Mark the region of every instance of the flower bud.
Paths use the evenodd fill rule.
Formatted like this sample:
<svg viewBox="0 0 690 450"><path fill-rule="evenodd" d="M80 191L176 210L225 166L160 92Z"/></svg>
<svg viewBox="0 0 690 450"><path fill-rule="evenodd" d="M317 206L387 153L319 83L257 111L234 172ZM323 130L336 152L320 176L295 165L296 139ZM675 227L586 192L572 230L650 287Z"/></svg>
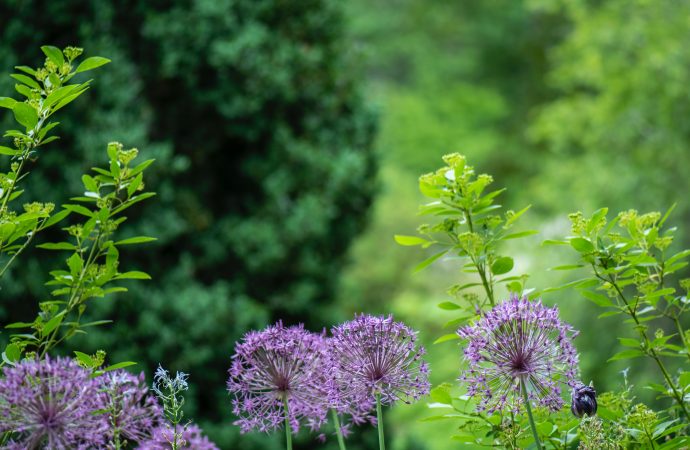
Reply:
<svg viewBox="0 0 690 450"><path fill-rule="evenodd" d="M591 416L595 415L597 410L596 391L591 385L589 386L580 383L574 387L572 393L572 397L571 410L574 415L579 418L583 417L584 415Z"/></svg>

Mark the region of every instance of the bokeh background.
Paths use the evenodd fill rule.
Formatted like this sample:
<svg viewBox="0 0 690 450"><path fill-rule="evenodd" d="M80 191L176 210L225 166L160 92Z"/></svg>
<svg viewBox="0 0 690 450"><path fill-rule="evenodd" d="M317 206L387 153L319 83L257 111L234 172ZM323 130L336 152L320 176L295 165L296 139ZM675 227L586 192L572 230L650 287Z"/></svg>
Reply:
<svg viewBox="0 0 690 450"><path fill-rule="evenodd" d="M412 234L419 223L417 177L441 165L440 156L455 151L464 153L479 172L493 174L497 186L507 187L501 204L513 210L532 204L523 226L542 232L509 249L516 261L515 273L530 273L529 286L543 288L567 281L564 274L546 269L572 261L570 252L541 247L540 241L569 234L567 213L608 206L614 213L625 209L664 210L678 201L670 222L679 226L677 246L688 245L690 144L690 2L669 0L432 0L60 0L0 0L0 73L9 73L16 64L40 65L40 45L77 45L114 62L94 73L93 89L61 113L60 140L45 150L34 166L27 198L60 203L80 192L80 174L104 160L106 142L118 140L157 160L147 184L159 197L133 211L124 233L158 236L158 242L121 256L123 264L152 273L154 281L130 285L130 292L93 304L91 315L116 322L71 344L81 350L107 349L112 361L134 360L150 375L158 364L192 374L187 411L223 449L281 449L282 435L238 435L224 385L234 342L246 331L282 319L318 330L351 317L354 312L391 313L418 329L428 350L435 384L457 377L461 351L455 343L431 345L450 316L435 306L446 299L445 289L462 278L457 261L443 261L415 275L411 270L426 254L395 245L393 234ZM627 333L614 318L593 320L601 312L571 290L546 295L545 302L559 304L563 316L583 331L577 341L584 380L593 379L599 390L619 388L626 366L632 383L641 387L653 370L642 361L605 363L615 351L616 337ZM0 323L29 319L46 292L47 271L59 264L62 256L34 249L7 275L1 292ZM386 428L392 450L430 450L451 448L452 423L419 423L428 410L424 404L392 408ZM362 429L351 442L350 449L374 448L375 431ZM320 444L306 433L297 440L296 448L335 448L335 443ZM13 80L0 77L0 95L12 95ZM638 398L653 404L655 398L638 388ZM1 126L9 123L8 113L0 114Z"/></svg>

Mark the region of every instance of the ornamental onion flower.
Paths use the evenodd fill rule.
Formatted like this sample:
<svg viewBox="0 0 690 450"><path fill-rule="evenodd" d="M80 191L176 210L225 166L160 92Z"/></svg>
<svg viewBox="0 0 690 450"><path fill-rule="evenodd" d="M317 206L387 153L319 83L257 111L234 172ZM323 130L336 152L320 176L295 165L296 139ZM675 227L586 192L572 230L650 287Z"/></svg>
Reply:
<svg viewBox="0 0 690 450"><path fill-rule="evenodd" d="M376 407L380 450L385 448L381 404L394 404L398 399L410 404L428 393L431 387L428 379L429 367L422 359L424 348L416 346L417 337L415 332L401 322L395 322L392 317L377 317L361 314L351 321L335 327L332 331L332 351L334 356L336 381L343 392L348 392L355 401L361 402L360 408L370 408L373 403Z"/></svg>
<svg viewBox="0 0 690 450"><path fill-rule="evenodd" d="M561 409L564 403L561 397L560 383L564 382L574 388L576 382L578 355L571 341L579 333L569 325L560 321L557 308L548 308L537 302L531 302L525 297L512 296L509 300L498 305L475 323L458 330L459 337L468 340L464 353L468 367L459 379L467 384L469 395L480 399L477 407L478 411L494 412L507 410L517 412L524 402L521 388L530 400L553 411Z"/></svg>
<svg viewBox="0 0 690 450"><path fill-rule="evenodd" d="M401 322L395 322L392 317L377 317L361 314L351 321L335 327L332 331L332 350L335 356L336 372L341 389L360 401L374 403L376 395L380 395L382 403L391 404L398 400L408 403L416 401L429 392L430 386L428 379L429 369L427 363L421 359L425 352L423 347L416 347L417 333Z"/></svg>
<svg viewBox="0 0 690 450"><path fill-rule="evenodd" d="M0 434L9 433L11 441L7 448L66 450L88 448L102 448L105 443L107 427L102 414L96 413L104 408L104 397L99 389L98 380L90 378L90 372L67 358L46 359L41 361L25 360L12 367L4 367L0 379Z"/></svg>
<svg viewBox="0 0 690 450"><path fill-rule="evenodd" d="M291 432L297 432L302 422L315 430L324 422L328 411L328 360L325 337L306 331L302 325L286 327L280 322L261 331L249 331L236 347L229 372L230 376L226 386L233 396L233 413L240 418L234 423L240 426L243 433L255 429L267 432L280 427L286 419L289 424L286 434L290 446Z"/></svg>
<svg viewBox="0 0 690 450"><path fill-rule="evenodd" d="M163 425L153 430L151 438L137 447L136 450L169 450L171 447L171 443L177 433L178 438L181 443L178 447L181 450L189 449L190 450L219 450L217 446L202 434L202 430L195 424L189 424L186 426L179 426L175 429L167 425Z"/></svg>

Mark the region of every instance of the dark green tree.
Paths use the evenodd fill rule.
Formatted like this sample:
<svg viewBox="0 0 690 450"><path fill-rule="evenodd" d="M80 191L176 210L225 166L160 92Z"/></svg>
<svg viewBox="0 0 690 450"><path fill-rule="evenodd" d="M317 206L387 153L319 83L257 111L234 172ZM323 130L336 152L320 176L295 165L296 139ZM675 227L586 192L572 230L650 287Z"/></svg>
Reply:
<svg viewBox="0 0 690 450"><path fill-rule="evenodd" d="M156 236L159 241L126 257L132 264L150 272L154 281L130 287L130 292L95 308L97 316L115 320L107 330L91 333L78 343L81 350L107 349L112 360L134 359L149 373L160 362L171 369L192 373L188 415L202 423L221 448L232 448L238 431L231 425L230 400L223 389L234 341L246 330L279 318L320 328L338 316L329 308L348 245L363 227L374 189L375 165L372 143L376 120L360 92L352 49L348 43L341 5L335 0L311 0L65 1L58 2L4 0L0 2L0 72L9 73L14 65L43 61L40 45L79 45L118 62L100 74L92 89L62 115L61 138L32 165L32 189L25 197L59 201L81 193L80 173L99 162L104 143L115 140L138 146L145 158L157 158L148 180L159 197L130 215L129 233ZM46 297L47 271L61 263L42 250L27 251L21 269L7 274L2 284L1 322L33 318L35 299ZM271 448L265 438L244 437L241 448ZM0 92L12 93L12 79L0 79Z"/></svg>

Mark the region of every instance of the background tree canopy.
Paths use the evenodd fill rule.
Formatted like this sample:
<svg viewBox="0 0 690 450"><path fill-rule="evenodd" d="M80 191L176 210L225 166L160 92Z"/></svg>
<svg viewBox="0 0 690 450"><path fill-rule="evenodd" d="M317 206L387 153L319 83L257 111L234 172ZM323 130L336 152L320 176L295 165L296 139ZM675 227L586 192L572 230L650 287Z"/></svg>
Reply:
<svg viewBox="0 0 690 450"><path fill-rule="evenodd" d="M11 1L0 2L0 56L5 74L16 65L41 63L40 45L77 45L113 60L111 70L100 72L92 90L63 115L62 139L43 154L32 168L33 187L26 197L59 202L80 193L80 173L99 162L106 142L115 140L140 148L144 156L157 158L150 178L160 196L131 219L130 233L156 236L160 239L146 250L126 256L133 266L147 267L155 282L132 286L129 293L101 304L96 315L116 320L114 325L75 344L83 349L109 348L111 360L133 359L150 373L160 363L192 374L188 413L204 426L221 448L231 448L238 430L231 426L230 403L224 387L234 342L248 329L278 318L319 328L335 319L329 307L349 243L364 225L374 190L375 163L371 144L376 120L360 93L351 47L344 38L343 12L337 1L319 0L294 2L242 0L157 2ZM44 274L57 263L44 251L34 251L3 287L2 321L31 317L36 298L45 297ZM266 439L248 437L241 448L267 448ZM2 77L0 91L11 94L12 79Z"/></svg>

